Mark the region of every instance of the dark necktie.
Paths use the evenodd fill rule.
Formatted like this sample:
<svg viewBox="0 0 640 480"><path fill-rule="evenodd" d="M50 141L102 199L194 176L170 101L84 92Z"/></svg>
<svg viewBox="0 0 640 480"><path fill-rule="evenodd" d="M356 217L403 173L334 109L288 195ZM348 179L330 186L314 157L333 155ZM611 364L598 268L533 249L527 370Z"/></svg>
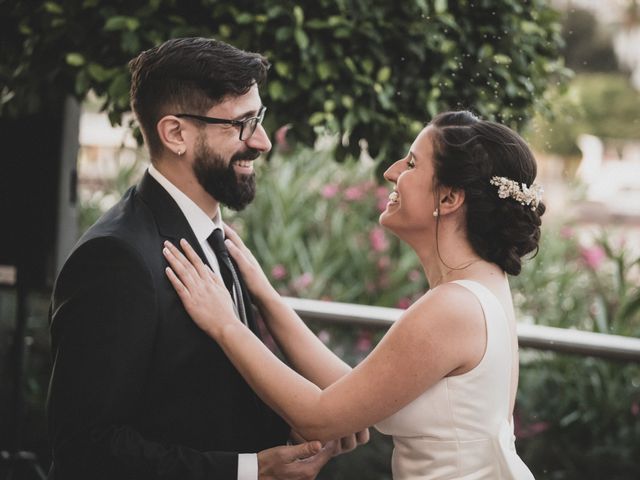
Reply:
<svg viewBox="0 0 640 480"><path fill-rule="evenodd" d="M230 292L235 302L240 320L247 325L247 318L243 298L242 288L236 271L229 255L228 250L224 242L222 229L216 228L213 232L207 239L213 250L219 262L223 279L227 288ZM235 296L233 291L235 288Z"/></svg>

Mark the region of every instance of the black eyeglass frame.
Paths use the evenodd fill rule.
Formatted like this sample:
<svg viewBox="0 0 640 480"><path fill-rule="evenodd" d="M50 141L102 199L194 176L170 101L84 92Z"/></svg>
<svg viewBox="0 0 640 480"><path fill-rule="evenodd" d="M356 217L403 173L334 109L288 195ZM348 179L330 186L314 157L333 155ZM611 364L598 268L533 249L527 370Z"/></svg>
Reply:
<svg viewBox="0 0 640 480"><path fill-rule="evenodd" d="M262 124L267 106L262 105L257 115L243 120L235 120L223 119L186 113L175 114L176 117L194 119L209 124L228 124L240 127L239 138L242 142L248 140L253 134L259 124ZM244 131L250 131L247 137L243 138ZM249 125L248 129L245 128Z"/></svg>

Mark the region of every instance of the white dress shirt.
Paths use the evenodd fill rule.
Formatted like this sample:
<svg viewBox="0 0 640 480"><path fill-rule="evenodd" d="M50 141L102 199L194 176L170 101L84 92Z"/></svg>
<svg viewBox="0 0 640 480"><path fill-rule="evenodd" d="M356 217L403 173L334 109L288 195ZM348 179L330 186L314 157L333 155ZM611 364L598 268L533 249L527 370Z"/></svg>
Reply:
<svg viewBox="0 0 640 480"><path fill-rule="evenodd" d="M174 200L184 215L187 221L194 233L206 257L215 273L219 275L220 270L218 261L212 249L207 240L215 228L222 228L222 224L221 212L219 206L215 217L212 219L186 195L165 177L151 164L148 169L149 174L161 185ZM256 453L240 453L238 459L238 480L258 480L258 465Z"/></svg>

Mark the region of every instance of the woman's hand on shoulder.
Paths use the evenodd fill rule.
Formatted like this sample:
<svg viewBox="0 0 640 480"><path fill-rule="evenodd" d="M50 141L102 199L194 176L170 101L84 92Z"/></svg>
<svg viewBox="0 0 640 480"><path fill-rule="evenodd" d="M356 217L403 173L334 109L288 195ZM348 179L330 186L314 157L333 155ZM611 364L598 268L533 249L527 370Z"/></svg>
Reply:
<svg viewBox="0 0 640 480"><path fill-rule="evenodd" d="M256 302L261 303L268 299L278 295L270 283L260 265L252 253L239 236L232 228L225 224L224 229L226 238L225 243L231 255L238 266L248 288Z"/></svg>
<svg viewBox="0 0 640 480"><path fill-rule="evenodd" d="M169 265L165 270L168 278L182 302L186 310L197 325L209 335L216 339L225 325L237 322L236 316L232 299L221 278L212 271L200 258L186 240L182 239L180 243L184 254L174 245L166 240L164 244L163 253Z"/></svg>

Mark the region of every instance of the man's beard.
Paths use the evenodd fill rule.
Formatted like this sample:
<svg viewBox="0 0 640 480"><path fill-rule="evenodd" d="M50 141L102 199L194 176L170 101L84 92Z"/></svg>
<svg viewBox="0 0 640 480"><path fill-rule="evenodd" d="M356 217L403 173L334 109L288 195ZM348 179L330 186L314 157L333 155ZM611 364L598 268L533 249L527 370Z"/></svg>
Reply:
<svg viewBox="0 0 640 480"><path fill-rule="evenodd" d="M260 154L259 150L249 149L238 152L232 156L227 165L223 157L216 153L204 143L204 139L200 140L194 160L193 170L198 181L201 185L211 196L224 205L236 211L241 211L254 199L256 190L255 172L249 175L237 174L234 169L234 163L240 160L255 160Z"/></svg>

